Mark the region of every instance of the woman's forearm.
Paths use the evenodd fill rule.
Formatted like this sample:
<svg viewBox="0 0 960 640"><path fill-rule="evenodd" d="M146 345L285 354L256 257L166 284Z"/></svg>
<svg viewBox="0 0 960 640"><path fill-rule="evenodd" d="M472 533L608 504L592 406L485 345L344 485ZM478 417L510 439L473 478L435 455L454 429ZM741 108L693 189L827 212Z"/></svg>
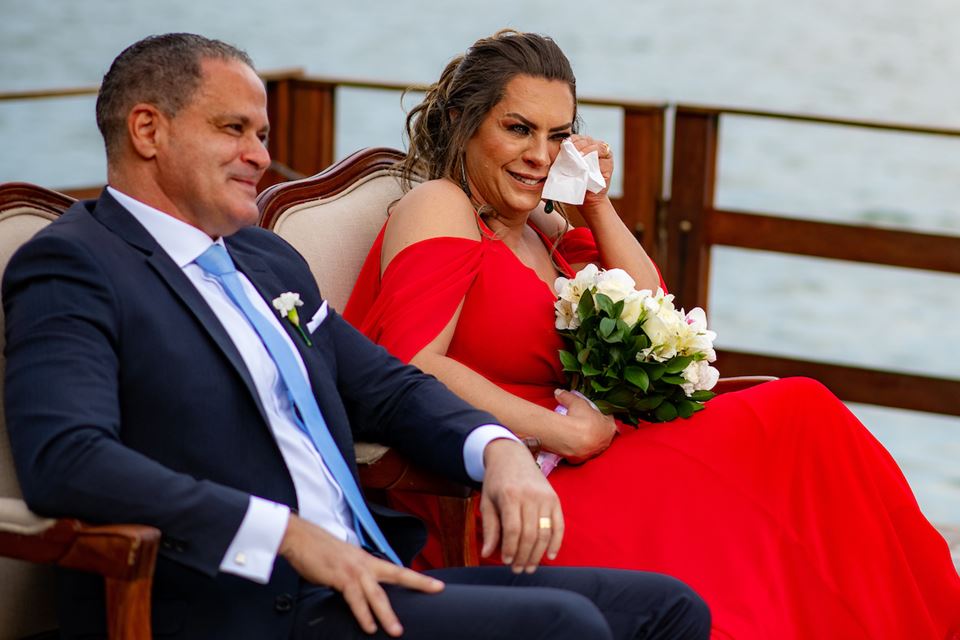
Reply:
<svg viewBox="0 0 960 640"><path fill-rule="evenodd" d="M501 423L519 436L534 436L539 438L544 449L566 455L572 455L574 448L563 433L563 426L558 423L561 416L536 404L523 399L502 389L468 367L445 355L423 351L411 359L411 364L436 377L455 393L471 404L496 416Z"/></svg>
<svg viewBox="0 0 960 640"><path fill-rule="evenodd" d="M603 200L583 210L583 216L592 232L598 248L604 268L619 268L625 270L635 281L638 289L651 289L655 291L659 285L659 276L655 266L643 248L623 222L608 198L603 198Z"/></svg>

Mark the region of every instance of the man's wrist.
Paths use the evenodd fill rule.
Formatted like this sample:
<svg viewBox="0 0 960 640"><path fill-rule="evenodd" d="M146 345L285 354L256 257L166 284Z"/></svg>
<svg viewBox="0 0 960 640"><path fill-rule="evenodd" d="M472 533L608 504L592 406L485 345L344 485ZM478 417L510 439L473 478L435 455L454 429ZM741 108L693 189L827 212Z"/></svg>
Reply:
<svg viewBox="0 0 960 640"><path fill-rule="evenodd" d="M518 438L508 429L502 425L488 424L477 427L467 437L464 443L463 452L465 467L468 476L476 482L482 482L485 475L485 451L488 444L497 439L506 439L519 442Z"/></svg>
<svg viewBox="0 0 960 640"><path fill-rule="evenodd" d="M263 584L269 582L277 554L288 527L288 521L291 516L289 507L254 496L250 496L248 507L243 520L224 556L219 567L221 571L242 577Z"/></svg>

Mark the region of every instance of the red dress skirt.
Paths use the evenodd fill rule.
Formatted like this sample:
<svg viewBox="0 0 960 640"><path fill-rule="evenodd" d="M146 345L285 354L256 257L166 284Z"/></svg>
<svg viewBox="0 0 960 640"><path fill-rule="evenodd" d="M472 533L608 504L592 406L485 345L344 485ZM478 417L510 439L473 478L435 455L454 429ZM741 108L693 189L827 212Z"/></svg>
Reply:
<svg viewBox="0 0 960 640"><path fill-rule="evenodd" d="M656 571L675 576L692 586L711 605L714 638L761 639L943 639L960 627L960 581L943 537L927 522L895 461L837 398L815 380L789 378L718 396L690 419L624 428L606 452L580 466L560 465L549 477L565 511L566 533L556 564L601 566ZM447 354L517 396L553 410L553 389L567 387L556 353L563 345L554 327L553 291L497 239L434 238L406 247L379 277L382 231L361 273L344 317L406 362L440 332L463 300L461 315ZM558 249L557 262L567 271L569 264L599 260L588 230L569 231ZM439 517L436 500L419 494L393 494L395 506L418 515L434 526ZM417 566L440 566L442 555L433 535Z"/></svg>

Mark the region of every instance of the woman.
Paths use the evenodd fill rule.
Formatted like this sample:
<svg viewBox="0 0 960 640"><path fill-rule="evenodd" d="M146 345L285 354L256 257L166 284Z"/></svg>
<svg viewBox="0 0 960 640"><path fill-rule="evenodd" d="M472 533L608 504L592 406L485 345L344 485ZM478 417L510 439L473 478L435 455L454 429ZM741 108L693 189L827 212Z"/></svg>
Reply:
<svg viewBox="0 0 960 640"><path fill-rule="evenodd" d="M642 289L659 285L657 269L621 222L605 191L588 195L580 209L587 227L570 230L563 218L540 200L544 179L565 138L584 153L596 150L608 185L614 165L608 144L576 134L576 82L567 59L550 38L507 31L477 42L465 55L452 61L406 121L411 147L403 170L423 173L430 179L410 190L392 207L390 219L372 249L344 316L401 358L432 373L469 401L496 414L515 433L540 437L544 447L582 465L561 464L549 477L563 504L567 531L557 563L636 568L670 573L689 583L710 603L716 638L943 638L960 631L960 582L943 539L926 521L894 460L843 405L822 386L809 379L786 379L718 397L690 419L625 429L568 391L556 354L562 344L554 326L552 282L590 262L627 270ZM399 505L436 522L437 510L428 498L397 495ZM423 557L426 564L439 561L436 545ZM559 402L567 408L566 416L553 411Z"/></svg>

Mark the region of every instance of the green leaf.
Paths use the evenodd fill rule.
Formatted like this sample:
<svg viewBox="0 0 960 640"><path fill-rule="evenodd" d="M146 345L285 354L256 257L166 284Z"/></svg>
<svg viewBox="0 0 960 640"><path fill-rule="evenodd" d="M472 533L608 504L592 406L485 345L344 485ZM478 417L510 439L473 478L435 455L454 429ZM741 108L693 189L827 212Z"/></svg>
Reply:
<svg viewBox="0 0 960 640"><path fill-rule="evenodd" d="M660 394L654 394L644 397L638 397L631 405L631 409L639 411L649 411L659 406L664 400L664 396Z"/></svg>
<svg viewBox="0 0 960 640"><path fill-rule="evenodd" d="M603 374L604 379L611 381L612 384L622 381L623 377L617 367L612 366L604 369Z"/></svg>
<svg viewBox="0 0 960 640"><path fill-rule="evenodd" d="M699 390L693 392L690 397L691 400L698 402L704 402L709 400L715 397L717 395L713 392L708 390Z"/></svg>
<svg viewBox="0 0 960 640"><path fill-rule="evenodd" d="M671 374L683 371L694 359L692 356L677 356L666 362L666 372Z"/></svg>
<svg viewBox="0 0 960 640"><path fill-rule="evenodd" d="M691 417L696 410L696 403L692 402L688 400L682 400L677 403L676 407L678 414L683 418L687 418Z"/></svg>
<svg viewBox="0 0 960 640"><path fill-rule="evenodd" d="M611 316L616 318L620 318L624 305L624 301L620 300L613 305Z"/></svg>
<svg viewBox="0 0 960 640"><path fill-rule="evenodd" d="M579 372L580 368L577 358L571 352L564 350L559 350L559 357L564 371Z"/></svg>
<svg viewBox="0 0 960 640"><path fill-rule="evenodd" d="M581 372L586 377L590 377L600 375L602 371L593 366L590 362L584 362Z"/></svg>
<svg viewBox="0 0 960 640"><path fill-rule="evenodd" d="M621 346L615 345L610 347L608 354L608 357L611 367L614 365L618 365L622 362L623 358L623 350Z"/></svg>
<svg viewBox="0 0 960 640"><path fill-rule="evenodd" d="M624 379L640 389L642 392L647 392L649 388L650 380L646 371L641 366L629 366L624 369Z"/></svg>
<svg viewBox="0 0 960 640"><path fill-rule="evenodd" d="M618 316L614 311L614 304L611 298L604 294L598 293L595 297L595 303L597 308L605 314L609 318L615 318Z"/></svg>
<svg viewBox="0 0 960 640"><path fill-rule="evenodd" d="M661 377L661 381L672 384L677 385L681 385L687 381L681 376L677 375L664 375Z"/></svg>
<svg viewBox="0 0 960 640"><path fill-rule="evenodd" d="M577 312L582 322L595 315L595 310L593 297L590 292L584 292L580 299L577 309Z"/></svg>
<svg viewBox="0 0 960 640"><path fill-rule="evenodd" d="M592 379L590 382L591 387L596 395L602 394L610 390L614 386L606 383L606 385L595 379Z"/></svg>
<svg viewBox="0 0 960 640"><path fill-rule="evenodd" d="M609 317L601 319L599 327L600 335L606 339L610 336L617 327L617 323L615 319Z"/></svg>
<svg viewBox="0 0 960 640"><path fill-rule="evenodd" d="M642 418L642 417L631 411L624 414L620 416L620 420L625 424L636 427Z"/></svg>
<svg viewBox="0 0 960 640"><path fill-rule="evenodd" d="M625 407L621 407L613 404L601 399L594 399L594 402L602 414L609 415L616 413L621 413L625 411Z"/></svg>
<svg viewBox="0 0 960 640"><path fill-rule="evenodd" d="M658 421L665 422L675 419L678 414L677 408L671 402L663 402L655 409L654 414L655 417Z"/></svg>
<svg viewBox="0 0 960 640"><path fill-rule="evenodd" d="M621 385L603 396L603 399L608 402L625 408L625 407L629 406L637 395L636 390Z"/></svg>
<svg viewBox="0 0 960 640"><path fill-rule="evenodd" d="M623 337L621 333L617 331L613 331L608 337L604 337L604 341L609 344L617 344L621 342Z"/></svg>
<svg viewBox="0 0 960 640"><path fill-rule="evenodd" d="M640 366L643 366L652 381L658 381L664 374L667 368L661 363L651 362L649 363L640 363Z"/></svg>

